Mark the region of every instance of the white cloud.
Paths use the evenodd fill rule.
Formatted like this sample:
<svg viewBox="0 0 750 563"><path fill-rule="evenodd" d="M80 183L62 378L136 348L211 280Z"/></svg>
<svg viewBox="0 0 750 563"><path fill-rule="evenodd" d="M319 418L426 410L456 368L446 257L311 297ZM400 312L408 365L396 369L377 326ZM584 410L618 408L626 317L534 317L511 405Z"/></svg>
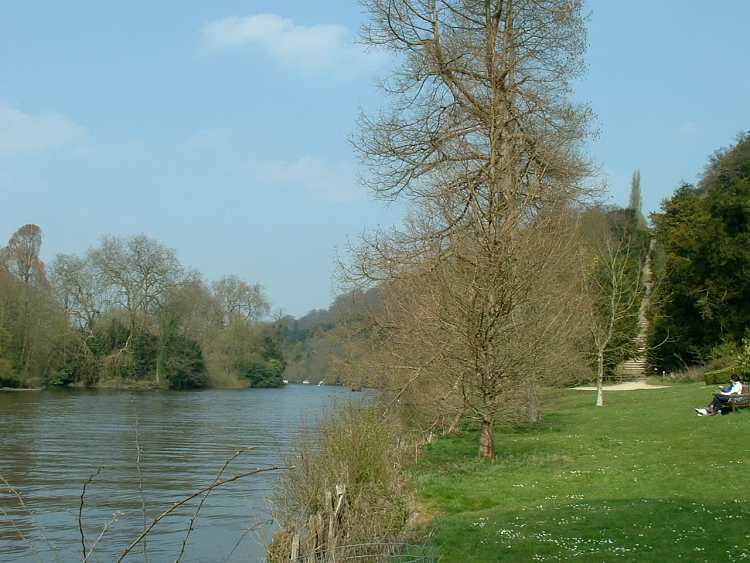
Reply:
<svg viewBox="0 0 750 563"><path fill-rule="evenodd" d="M69 118L63 115L51 113L41 114L28 114L0 101L0 153L36 152L73 144L82 139L84 135L84 129Z"/></svg>
<svg viewBox="0 0 750 563"><path fill-rule="evenodd" d="M382 59L382 54L366 51L359 46L355 45L353 35L347 27L335 24L298 25L290 19L273 14L259 14L245 17L232 16L212 21L204 25L201 32L204 45L209 48L218 50L250 46L254 46L262 49L285 65L311 72L328 69L338 64L355 63L361 64L376 63Z"/></svg>
<svg viewBox="0 0 750 563"><path fill-rule="evenodd" d="M260 186L281 188L290 190L297 189L303 190L316 199L340 202L351 201L360 197L362 190L357 181L356 169L354 163L346 161L328 162L316 157L305 156L294 160L251 160L246 163L244 170L252 182Z"/></svg>

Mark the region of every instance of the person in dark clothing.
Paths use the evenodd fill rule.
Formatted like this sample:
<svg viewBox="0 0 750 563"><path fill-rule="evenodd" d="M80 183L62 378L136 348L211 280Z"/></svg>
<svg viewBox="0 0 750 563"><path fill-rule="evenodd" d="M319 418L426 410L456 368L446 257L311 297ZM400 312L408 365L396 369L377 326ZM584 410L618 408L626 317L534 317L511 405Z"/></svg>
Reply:
<svg viewBox="0 0 750 563"><path fill-rule="evenodd" d="M695 411L700 416L721 415L721 407L728 402L731 396L739 394L742 392L742 386L739 375L733 374L731 377L730 383L721 389L718 393L714 394L711 403L705 408L696 408Z"/></svg>

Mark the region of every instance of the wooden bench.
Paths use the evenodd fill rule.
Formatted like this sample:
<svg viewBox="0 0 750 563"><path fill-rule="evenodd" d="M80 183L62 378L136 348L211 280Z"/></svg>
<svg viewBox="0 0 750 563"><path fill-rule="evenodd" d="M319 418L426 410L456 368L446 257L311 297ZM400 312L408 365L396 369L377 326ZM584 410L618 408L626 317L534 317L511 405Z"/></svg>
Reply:
<svg viewBox="0 0 750 563"><path fill-rule="evenodd" d="M730 396L728 403L731 406L732 412L736 412L740 408L746 408L750 407L750 388L747 384L743 384L741 393Z"/></svg>

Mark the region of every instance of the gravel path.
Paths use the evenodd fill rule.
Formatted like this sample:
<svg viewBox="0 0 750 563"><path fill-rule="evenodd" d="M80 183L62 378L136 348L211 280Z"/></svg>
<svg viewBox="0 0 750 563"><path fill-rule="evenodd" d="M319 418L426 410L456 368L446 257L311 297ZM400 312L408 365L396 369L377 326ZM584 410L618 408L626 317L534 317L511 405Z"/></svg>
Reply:
<svg viewBox="0 0 750 563"><path fill-rule="evenodd" d="M603 386L605 391L615 391L646 390L667 388L671 386L659 385L652 385L642 381L635 381L631 382L627 382ZM576 390L589 391L595 391L597 386L579 386L579 387L572 388Z"/></svg>

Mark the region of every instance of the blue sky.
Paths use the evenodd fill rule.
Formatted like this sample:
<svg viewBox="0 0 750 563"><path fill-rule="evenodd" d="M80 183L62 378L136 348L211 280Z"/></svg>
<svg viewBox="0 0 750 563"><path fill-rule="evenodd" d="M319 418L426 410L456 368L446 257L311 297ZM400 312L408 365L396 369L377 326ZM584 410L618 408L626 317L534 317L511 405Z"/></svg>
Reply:
<svg viewBox="0 0 750 563"><path fill-rule="evenodd" d="M351 43L363 18L356 2L246 1L98 2L82 1L61 2L5 2L0 9L0 241L7 240L18 226L33 221L45 230L44 258L49 261L57 252L82 253L104 235L145 233L176 249L182 262L202 272L209 281L230 273L264 285L275 307L296 315L330 303L335 255L364 230L397 221L398 210L371 199L356 183L357 163L347 139L360 109L376 110L383 100L374 83L390 64L383 55L364 53ZM709 5L692 0L614 2L590 1L589 74L578 83L576 97L593 105L600 134L590 149L608 183L612 203L626 203L631 171L641 168L645 210L654 210L682 180L693 181L714 149L730 144L740 130L750 130L750 44L747 40L750 1L726 0Z"/></svg>

